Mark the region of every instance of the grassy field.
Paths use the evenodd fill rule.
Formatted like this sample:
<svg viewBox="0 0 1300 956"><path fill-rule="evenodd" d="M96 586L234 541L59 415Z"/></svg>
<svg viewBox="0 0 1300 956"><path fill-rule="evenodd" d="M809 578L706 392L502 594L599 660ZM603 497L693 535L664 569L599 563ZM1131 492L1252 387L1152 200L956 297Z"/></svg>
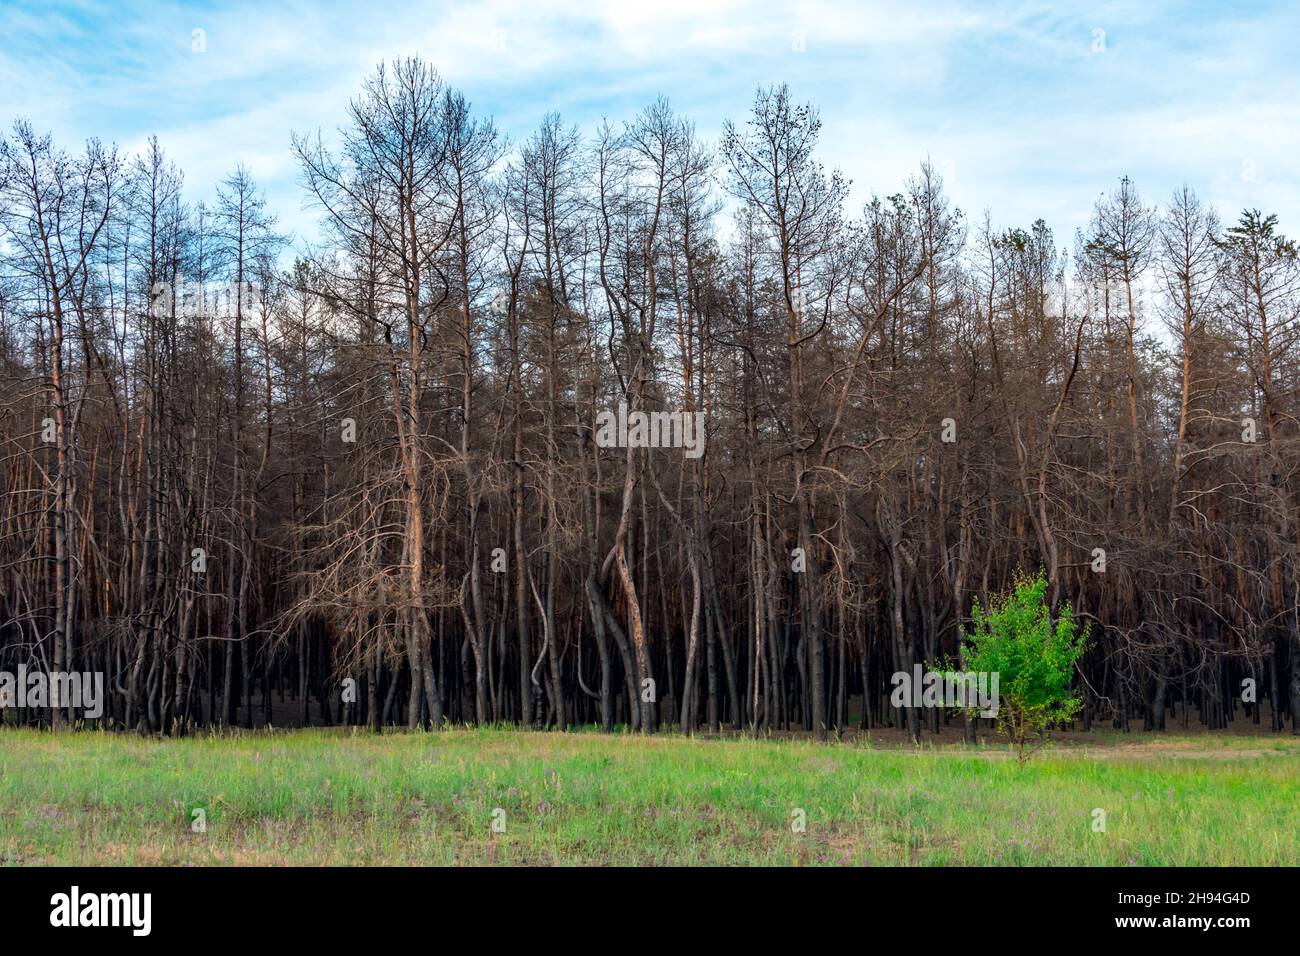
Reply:
<svg viewBox="0 0 1300 956"><path fill-rule="evenodd" d="M316 730L158 740L119 735L4 730L0 732L0 862L8 864L763 864L827 865L1058 864L1080 865L1300 865L1300 742L1291 737L1105 737L1095 744L1050 746L1021 769L1002 747L882 748L865 740L825 746L801 741L616 737L493 730L388 735ZM206 814L206 833L193 830L195 808ZM1105 811L1105 832L1094 831L1097 809Z"/></svg>

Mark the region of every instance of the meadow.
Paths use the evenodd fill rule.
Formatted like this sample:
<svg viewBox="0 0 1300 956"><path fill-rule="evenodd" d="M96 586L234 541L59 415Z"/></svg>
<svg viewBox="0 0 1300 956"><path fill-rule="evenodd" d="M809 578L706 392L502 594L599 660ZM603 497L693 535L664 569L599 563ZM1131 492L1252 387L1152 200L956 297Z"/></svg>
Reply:
<svg viewBox="0 0 1300 956"><path fill-rule="evenodd" d="M0 863L11 865L276 865L280 864L545 865L1300 865L1300 740L1287 736L1109 736L1049 745L1022 768L1002 745L895 747L863 737L846 742L529 732L489 729L375 735L353 730L277 731L161 739L93 732L67 733L0 729Z"/></svg>

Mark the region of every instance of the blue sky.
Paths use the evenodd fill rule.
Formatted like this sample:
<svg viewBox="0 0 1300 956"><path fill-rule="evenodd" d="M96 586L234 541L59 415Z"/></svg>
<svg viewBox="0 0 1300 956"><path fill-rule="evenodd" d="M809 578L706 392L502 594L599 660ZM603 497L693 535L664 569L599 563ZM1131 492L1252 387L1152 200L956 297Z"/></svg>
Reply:
<svg viewBox="0 0 1300 956"><path fill-rule="evenodd" d="M854 180L854 203L897 190L927 155L940 169L957 204L976 220L987 208L998 225L1027 225L1041 215L1067 244L1097 196L1127 172L1149 202L1162 202L1185 180L1231 220L1244 205L1279 213L1284 231L1300 235L1300 65L1300 6L1279 2L1175 4L1160 2L711 3L706 0L640 0L634 3L490 0L483 3L360 2L89 3L0 1L0 121L23 115L70 147L93 135L133 152L154 132L186 174L189 199L211 198L214 185L241 161L252 170L285 228L304 240L314 236L315 213L305 209L289 144L291 131L335 133L348 101L379 60L419 52L517 142L552 108L589 134L601 119L626 120L661 92L711 140L727 117L742 121L757 85L787 81L797 97L819 105L823 122L822 158ZM195 30L203 30L204 50L195 52Z"/></svg>

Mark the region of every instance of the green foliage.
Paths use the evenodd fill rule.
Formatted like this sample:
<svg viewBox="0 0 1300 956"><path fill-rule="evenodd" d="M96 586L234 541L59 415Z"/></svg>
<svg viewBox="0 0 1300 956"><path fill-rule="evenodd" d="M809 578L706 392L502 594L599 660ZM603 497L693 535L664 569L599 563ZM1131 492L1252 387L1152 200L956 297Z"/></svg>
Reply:
<svg viewBox="0 0 1300 956"><path fill-rule="evenodd" d="M977 603L972 613L973 630L964 631L966 670L999 674L999 698L998 724L1016 747L1021 763L1027 758L1030 741L1043 738L1051 727L1074 718L1083 702L1071 693L1072 674L1087 645L1087 628L1080 630L1068 602L1059 609L1054 622L1046 597L1048 583L1041 569L1035 577L1018 572L1011 592L984 609Z"/></svg>

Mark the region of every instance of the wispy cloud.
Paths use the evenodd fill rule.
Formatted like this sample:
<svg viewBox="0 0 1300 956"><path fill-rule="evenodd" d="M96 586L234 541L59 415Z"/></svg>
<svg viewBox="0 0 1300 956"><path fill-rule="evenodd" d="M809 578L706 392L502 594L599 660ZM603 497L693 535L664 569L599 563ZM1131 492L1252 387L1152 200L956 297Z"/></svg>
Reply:
<svg viewBox="0 0 1300 956"><path fill-rule="evenodd" d="M1025 224L1043 216L1064 242L1086 219L1094 198L1127 172L1153 201L1187 180L1231 217L1246 204L1274 209L1292 231L1300 230L1300 182L1291 159L1300 151L1294 42L1300 14L1284 3L985 3L889 4L672 0L651 4L490 0L484 3L143 3L23 3L0 6L0 82L7 114L28 116L69 144L93 135L135 149L154 132L187 174L191 196L202 199L240 161L253 169L285 225L302 235L312 231L313 214L304 211L289 145L290 131L333 130L343 122L346 103L379 59L419 52L516 140L525 137L549 108L589 130L603 117L626 118L662 92L706 135L715 136L726 118L743 119L756 85L784 81L823 112L823 157L854 179L856 200L897 190L926 156L948 173L950 192L971 214L988 207L998 223Z"/></svg>

